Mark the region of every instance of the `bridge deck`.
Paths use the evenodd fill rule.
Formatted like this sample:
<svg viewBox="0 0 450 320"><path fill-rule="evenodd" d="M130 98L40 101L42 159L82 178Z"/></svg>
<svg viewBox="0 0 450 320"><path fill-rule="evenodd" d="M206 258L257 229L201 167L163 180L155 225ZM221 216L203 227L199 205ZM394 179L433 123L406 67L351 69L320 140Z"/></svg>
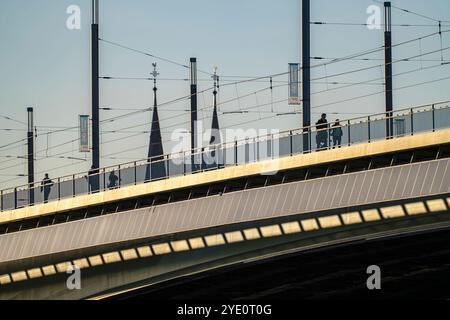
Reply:
<svg viewBox="0 0 450 320"><path fill-rule="evenodd" d="M450 159L438 160L322 178L236 192L220 195L140 209L41 228L3 235L0 236L0 265L10 261L65 252L162 236L229 225L300 215L304 217L302 223L304 230L325 229L343 225L397 218L407 216L402 206L382 206L379 212L369 211L362 214L356 213L349 214L346 209L354 206L388 202L396 200L408 200L406 206L408 215L426 213L426 207L415 198L433 195L444 195L444 199L427 205L430 210L434 212L433 205L440 210L447 211L446 195L450 190ZM308 213L327 211L341 209L341 214L321 217L317 219L305 216ZM266 232L282 232L273 228Z"/></svg>
<svg viewBox="0 0 450 320"><path fill-rule="evenodd" d="M228 167L222 169L171 178L139 185L124 187L120 189L106 191L95 194L76 197L14 210L5 211L0 214L0 224L27 219L84 208L95 205L124 200L166 191L185 188L238 178L263 174L269 172L286 170L333 162L367 157L413 149L423 148L429 146L446 144L450 143L450 129L436 132L426 133L387 140L361 144L342 148L292 156L279 159Z"/></svg>

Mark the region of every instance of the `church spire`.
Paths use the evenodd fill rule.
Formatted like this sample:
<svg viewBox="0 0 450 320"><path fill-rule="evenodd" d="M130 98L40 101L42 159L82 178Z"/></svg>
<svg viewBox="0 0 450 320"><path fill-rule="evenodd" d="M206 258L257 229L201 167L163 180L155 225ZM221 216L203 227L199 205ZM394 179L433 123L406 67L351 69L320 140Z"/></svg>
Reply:
<svg viewBox="0 0 450 320"><path fill-rule="evenodd" d="M157 100L157 77L159 74L157 71L157 64L153 62L153 67L154 69L151 75L152 75L154 82L154 89L153 87L154 96L153 113L148 154L149 161L153 163L149 166L147 166L146 175L146 181L152 180L156 178L161 178L165 176L165 164L162 162L164 153L163 149L162 138L159 119Z"/></svg>

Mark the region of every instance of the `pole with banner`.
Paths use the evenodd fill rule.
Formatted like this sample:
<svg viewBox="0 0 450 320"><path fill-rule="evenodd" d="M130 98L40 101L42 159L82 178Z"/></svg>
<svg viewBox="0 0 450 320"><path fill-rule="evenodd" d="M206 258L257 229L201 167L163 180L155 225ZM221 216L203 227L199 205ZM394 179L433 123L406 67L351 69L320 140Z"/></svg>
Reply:
<svg viewBox="0 0 450 320"><path fill-rule="evenodd" d="M297 63L290 63L289 66L289 105L300 105L301 103L299 85L299 69L300 65Z"/></svg>
<svg viewBox="0 0 450 320"><path fill-rule="evenodd" d="M79 151L84 153L88 153L90 152L89 139L89 115L80 115L79 118L79 131L80 147Z"/></svg>

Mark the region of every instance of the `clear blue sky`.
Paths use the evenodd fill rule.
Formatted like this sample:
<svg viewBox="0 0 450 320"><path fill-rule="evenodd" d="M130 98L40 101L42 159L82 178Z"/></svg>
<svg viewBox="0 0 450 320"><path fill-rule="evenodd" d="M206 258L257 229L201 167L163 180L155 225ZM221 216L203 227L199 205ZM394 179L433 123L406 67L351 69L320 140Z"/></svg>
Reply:
<svg viewBox="0 0 450 320"><path fill-rule="evenodd" d="M198 57L200 69L211 72L216 65L223 76L256 76L285 72L289 62L301 62L301 21L300 0L195 0L191 1L177 0L101 0L100 34L102 38L186 64L191 56ZM35 107L35 123L39 135L57 127L70 127L78 125L78 114L90 114L90 0L1 0L0 5L0 115L26 122L26 107ZM147 152L148 134L137 134L150 128L151 113L143 113L114 123L102 125L102 166L144 158ZM77 129L64 132L38 136L37 143L36 179L41 179L45 171L53 177L88 170L91 155L78 153L78 142L65 143L78 138ZM362 26L312 26L312 55L335 58L383 45L383 30L370 30ZM100 75L122 77L149 77L153 62L157 62L161 78L189 78L187 69L101 43ZM246 115L220 115L221 127L292 129L301 126L301 115L278 117L260 121L260 117L271 116L270 95L268 91L220 106L222 112L247 108L270 103ZM152 105L152 83L147 81L113 81L101 80L101 106L124 109L144 108ZM370 0L312 0L312 21L327 21L365 23L367 6L377 4ZM394 105L398 108L450 99L450 80L394 92ZM22 143L8 148L0 148L0 188L26 183L26 178L15 178L14 175L26 173L25 160L6 157L26 155L26 146ZM315 108L314 112L342 113L329 118L345 118L384 111L383 94L357 100ZM393 43L398 43L437 31L437 23L393 9L393 24L433 24L433 27L394 27ZM171 152L170 134L174 129L188 128L189 115L184 110L190 106L187 100L160 109L162 121L163 138L166 142L165 152ZM393 0L394 5L422 13L440 20L450 20L450 0ZM313 107L384 90L379 80L370 85L358 86L313 95ZM448 65L394 78L394 88L445 77L450 70ZM423 41L400 47L394 50L394 60L440 49L439 37L432 37ZM313 69L313 78L378 64L383 61L349 61ZM188 94L188 83L183 81L160 81L158 95L160 103ZM0 147L26 137L25 126L0 118L0 129L11 129L15 131L0 131ZM267 81L221 88L220 101L235 98L269 86ZM66 8L71 5L79 5L82 13L82 30L67 30L66 25ZM356 82L382 77L382 67L365 72L320 81ZM212 94L208 92L199 97L200 118L205 120L205 128L210 126ZM434 65L434 61L395 63L394 74ZM287 86L274 89L274 101L287 98ZM200 73L199 91L212 86L209 76ZM275 113L299 110L283 102L275 105ZM117 116L128 111L101 111L101 119ZM333 84L314 83L313 92L334 88ZM57 158L60 154L66 157L87 158L86 162ZM450 47L450 36L447 32L443 37L443 47ZM367 57L382 59L384 54L380 51ZM287 75L276 79L279 86L286 83ZM423 59L438 60L441 54L432 54ZM136 127L113 134L108 131L131 127ZM450 61L450 51L444 51L444 58ZM117 152L135 148L122 154ZM119 159L110 159L113 154Z"/></svg>

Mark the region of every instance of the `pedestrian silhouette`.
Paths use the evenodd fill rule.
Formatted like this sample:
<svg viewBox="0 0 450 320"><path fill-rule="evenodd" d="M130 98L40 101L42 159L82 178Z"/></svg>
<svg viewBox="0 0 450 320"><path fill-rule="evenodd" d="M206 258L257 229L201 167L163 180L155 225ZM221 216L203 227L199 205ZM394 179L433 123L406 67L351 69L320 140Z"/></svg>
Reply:
<svg viewBox="0 0 450 320"><path fill-rule="evenodd" d="M339 119L337 119L334 124L331 131L331 135L333 140L333 149L337 147L340 148L342 140L343 132Z"/></svg>
<svg viewBox="0 0 450 320"><path fill-rule="evenodd" d="M110 189L114 189L118 187L117 182L118 184L119 178L115 173L114 171L111 171L108 180L109 180L108 184L108 188Z"/></svg>
<svg viewBox="0 0 450 320"><path fill-rule="evenodd" d="M47 173L41 183L40 191L44 193L44 203L48 203L49 196L52 188L53 184L52 180L49 178L49 174Z"/></svg>
<svg viewBox="0 0 450 320"><path fill-rule="evenodd" d="M326 114L322 114L321 118L317 121L316 126L317 133L316 136L317 149L321 149L329 147L328 146L328 122L326 118L327 116Z"/></svg>

